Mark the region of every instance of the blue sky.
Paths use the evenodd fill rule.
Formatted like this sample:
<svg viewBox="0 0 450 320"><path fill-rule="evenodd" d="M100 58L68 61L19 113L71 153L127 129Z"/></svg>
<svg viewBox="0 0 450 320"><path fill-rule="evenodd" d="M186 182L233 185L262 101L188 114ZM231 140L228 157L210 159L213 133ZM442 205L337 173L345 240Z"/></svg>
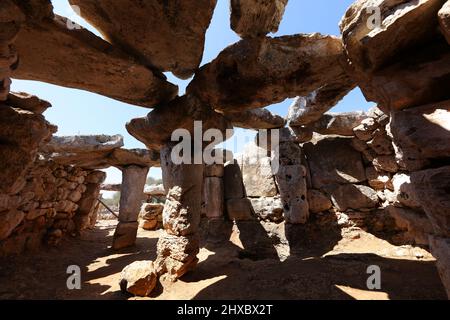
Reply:
<svg viewBox="0 0 450 320"><path fill-rule="evenodd" d="M29 92L51 102L53 107L46 111L45 115L48 120L59 127L58 135L93 134L122 134L125 139L125 148L141 148L145 146L128 134L125 128L125 123L136 117L144 116L151 110L119 102L93 93L36 82L28 81L13 80L12 90ZM319 32L325 34L339 35L338 23L353 0L290 0L284 17L276 36L303 33ZM217 5L212 22L207 32L205 50L202 64L210 62L227 46L238 41L239 37L229 28L229 0L219 0ZM359 89L356 89L347 96L333 111L367 110L372 104L366 102ZM66 16L94 32L98 33L75 14L69 5L67 0L52 0L55 12L61 15ZM285 116L292 99L288 99L285 102L268 107L272 112ZM183 81L167 73L168 80L180 86L180 94L183 94L189 81ZM120 171L111 169L108 173L108 182L120 182ZM240 137L246 135L248 141L253 134L238 129L236 135ZM150 174L156 177L160 176L160 171L154 168ZM239 151L244 143L238 143L234 151Z"/></svg>

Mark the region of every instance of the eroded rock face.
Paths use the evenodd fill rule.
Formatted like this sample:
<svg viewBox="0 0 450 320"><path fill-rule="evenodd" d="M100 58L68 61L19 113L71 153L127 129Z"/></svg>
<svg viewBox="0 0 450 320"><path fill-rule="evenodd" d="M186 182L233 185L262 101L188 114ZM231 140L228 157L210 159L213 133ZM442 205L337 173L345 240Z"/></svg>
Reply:
<svg viewBox="0 0 450 320"><path fill-rule="evenodd" d="M416 170L424 167L430 160L450 157L450 100L441 102L404 110L392 113L390 128L396 147L396 157L400 164L404 167L411 170Z"/></svg>
<svg viewBox="0 0 450 320"><path fill-rule="evenodd" d="M421 0L415 1L401 0L397 1L377 0L361 0L354 3L349 9L341 22L341 28L345 48L351 63L351 67L360 87L368 100L379 102L382 110L396 110L419 105L429 102L442 100L448 98L449 88L446 84L450 73L448 45L442 38L438 31L438 22L437 15L446 0ZM381 15L380 26L376 26L373 8L379 8ZM408 67L415 64L414 70ZM414 76L421 73L421 77Z"/></svg>
<svg viewBox="0 0 450 320"><path fill-rule="evenodd" d="M443 7L440 10L438 14L439 21L442 33L443 33L448 43L450 44L450 1L447 1Z"/></svg>
<svg viewBox="0 0 450 320"><path fill-rule="evenodd" d="M56 127L49 124L42 115L37 114L4 105L0 107L0 125L1 129L0 136L0 169L1 175L0 188L0 192L7 193L11 192L17 187L16 182L20 183L20 178L34 161L41 143L48 140L52 134L56 131Z"/></svg>
<svg viewBox="0 0 450 320"><path fill-rule="evenodd" d="M270 197L250 198L251 203L256 216L263 220L275 222L279 222L283 220L284 216L283 204L279 196L274 197Z"/></svg>
<svg viewBox="0 0 450 320"><path fill-rule="evenodd" d="M347 184L339 185L328 185L323 188L331 198L333 204L336 208L342 212L344 212L349 209L376 208L379 202L379 200L376 191L367 186L361 185Z"/></svg>
<svg viewBox="0 0 450 320"><path fill-rule="evenodd" d="M239 112L231 113L226 113L225 117L236 127L259 130L257 129L266 129L283 128L287 121L280 116L273 114L267 109L255 109L253 110L247 110Z"/></svg>
<svg viewBox="0 0 450 320"><path fill-rule="evenodd" d="M414 172L410 177L414 192L413 196L414 200L418 202L426 213L432 224L436 235L446 237L450 237L450 199L449 195L450 181L450 166L447 166L436 169L432 169Z"/></svg>
<svg viewBox="0 0 450 320"><path fill-rule="evenodd" d="M158 229L162 227L162 216L164 205L159 203L144 203L141 208L140 217L140 227L146 230L154 230Z"/></svg>
<svg viewBox="0 0 450 320"><path fill-rule="evenodd" d="M206 32L212 18L213 12L216 5L216 0L181 1L173 0L164 1L154 0L139 2L128 0L70 0L70 4L79 6L81 16L85 19L103 34L109 42L118 47L128 54L133 56L145 65L149 65L161 71L170 71L182 79L188 79L198 67L202 59Z"/></svg>
<svg viewBox="0 0 450 320"><path fill-rule="evenodd" d="M177 129L187 129L193 138L194 130L194 121L202 121L202 127L204 131L210 128L220 129L223 133L226 129L231 128L231 124L223 116L205 105L197 98L193 96L187 95L175 99L169 103L157 107L145 117L141 118L132 119L126 126L128 132L137 139L145 144L149 149L158 150L166 143L171 141L173 131Z"/></svg>
<svg viewBox="0 0 450 320"><path fill-rule="evenodd" d="M159 275L163 275L168 279L174 281L182 276L196 267L198 260L197 255L199 251L199 240L196 235L184 236L176 236L168 234L164 232L159 238L157 246L157 254L158 258L155 262L155 267Z"/></svg>
<svg viewBox="0 0 450 320"><path fill-rule="evenodd" d="M263 36L271 32L276 33L285 11L288 0L231 0L231 28L239 35L244 38Z"/></svg>
<svg viewBox="0 0 450 320"><path fill-rule="evenodd" d="M307 199L306 168L301 165L281 165L275 176L283 206L285 221L292 224L305 224L309 217L309 207Z"/></svg>
<svg viewBox="0 0 450 320"><path fill-rule="evenodd" d="M246 39L230 46L220 53L216 59L199 70L187 90L188 93L196 95L206 104L216 109L227 112L264 107L274 103L280 102L289 97L303 96L329 83L335 83L340 79L345 82L349 80L343 69L343 47L340 39L334 37L317 34L297 35L273 38L266 37L254 39Z"/></svg>
<svg viewBox="0 0 450 320"><path fill-rule="evenodd" d="M450 238L430 237L430 248L433 255L437 260L436 265L440 276L449 298L450 299Z"/></svg>
<svg viewBox="0 0 450 320"><path fill-rule="evenodd" d="M82 89L104 95L114 99L133 104L147 107L151 107L158 103L172 99L177 93L177 87L167 82L161 73L153 71L87 30L80 28L73 28L74 23L65 18L53 15L50 1L21 3L27 19L22 25L15 44L20 55L20 64L13 74L15 78L41 81L72 88Z"/></svg>
<svg viewBox="0 0 450 320"><path fill-rule="evenodd" d="M309 209L311 213L318 213L326 211L332 208L332 203L328 197L320 191L312 189L307 191L307 198L309 206Z"/></svg>
<svg viewBox="0 0 450 320"><path fill-rule="evenodd" d="M310 143L304 144L304 150L308 161L308 165L311 172L312 185L315 189L319 189L324 186L337 183L358 183L366 180L365 171L362 162L361 154L352 148L351 143L351 139L338 137L325 137L318 141Z"/></svg>
<svg viewBox="0 0 450 320"><path fill-rule="evenodd" d="M349 76L346 81L338 81L335 83L330 83L323 87L317 89L305 96L297 97L293 104L289 108L287 119L289 126L293 127L307 125L316 122L322 117L324 113L328 111L332 108L348 93L356 86L354 82Z"/></svg>
<svg viewBox="0 0 450 320"><path fill-rule="evenodd" d="M325 114L315 122L309 125L308 128L315 132L319 133L323 135L331 135L352 136L354 135L353 130L356 127L367 117L363 112L349 112L345 113L329 113Z"/></svg>
<svg viewBox="0 0 450 320"><path fill-rule="evenodd" d="M121 273L119 282L122 292L127 292L137 296L145 297L150 295L157 283L157 272L156 272L152 261L136 261L129 265L124 268Z"/></svg>
<svg viewBox="0 0 450 320"><path fill-rule="evenodd" d="M18 92L11 92L7 98L7 104L13 107L22 109L38 114L44 113L47 109L51 107L50 103L35 96L27 93L22 92L16 93Z"/></svg>

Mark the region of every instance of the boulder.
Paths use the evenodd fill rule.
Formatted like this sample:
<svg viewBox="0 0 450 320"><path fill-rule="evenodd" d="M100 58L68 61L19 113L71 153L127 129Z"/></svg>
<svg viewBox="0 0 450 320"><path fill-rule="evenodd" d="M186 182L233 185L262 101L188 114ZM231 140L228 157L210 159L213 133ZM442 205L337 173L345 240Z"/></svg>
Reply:
<svg viewBox="0 0 450 320"><path fill-rule="evenodd" d="M326 211L332 208L332 203L330 199L324 194L321 191L317 190L311 189L307 191L307 198L310 212L313 213L318 213Z"/></svg>
<svg viewBox="0 0 450 320"><path fill-rule="evenodd" d="M430 242L430 246L431 252L436 259L436 265L443 284L446 290L448 298L450 299L450 238L444 238L432 236L429 238Z"/></svg>
<svg viewBox="0 0 450 320"><path fill-rule="evenodd" d="M265 109L255 109L251 110L244 110L239 112L229 113L225 113L225 117L231 122L234 127L238 127L248 129L253 129L257 130L262 129L269 129L280 128L284 127L286 123L285 119L278 115L272 114L269 110Z"/></svg>
<svg viewBox="0 0 450 320"><path fill-rule="evenodd" d="M288 2L288 0L231 0L231 28L239 35L243 38L264 36L269 33L273 33L277 32Z"/></svg>
<svg viewBox="0 0 450 320"><path fill-rule="evenodd" d="M135 245L137 235L138 227L138 222L119 222L115 230L112 247L114 250L118 250L126 248Z"/></svg>
<svg viewBox="0 0 450 320"><path fill-rule="evenodd" d="M443 7L442 7L438 13L439 22L440 24L441 30L445 37L448 43L450 44L450 1L447 1Z"/></svg>
<svg viewBox="0 0 450 320"><path fill-rule="evenodd" d="M188 272L195 268L198 262L197 255L199 251L199 240L196 235L184 236L176 236L168 234L164 232L159 238L157 245L157 255L158 257L154 264L159 275L164 274L168 280L175 281Z"/></svg>
<svg viewBox="0 0 450 320"><path fill-rule="evenodd" d="M173 0L164 1L152 0L140 2L129 0L70 0L70 4L79 6L81 16L103 34L108 41L145 65L149 65L161 71L170 71L182 79L186 79L193 75L201 62L204 50L205 34L212 18L213 12L216 5L216 0L181 1Z"/></svg>
<svg viewBox="0 0 450 320"><path fill-rule="evenodd" d="M347 81L338 81L334 84L330 83L318 89L317 89L305 96L297 97L293 103L289 108L287 119L288 124L292 127L306 125L316 122L322 117L324 113L328 111L332 108L348 93L355 87L354 81L348 76Z"/></svg>
<svg viewBox="0 0 450 320"><path fill-rule="evenodd" d="M282 222L283 218L284 211L282 202L279 196L274 197L269 197L249 198L250 201L256 216L263 220L267 221L276 222Z"/></svg>
<svg viewBox="0 0 450 320"><path fill-rule="evenodd" d="M241 166L243 181L247 197L272 197L277 195L277 191L271 165L271 158L267 155L268 153L267 149L261 148L253 142L251 142L244 147Z"/></svg>
<svg viewBox="0 0 450 320"><path fill-rule="evenodd" d="M325 136L319 138L315 141L303 145L303 147L311 174L312 184L315 189L320 189L324 186L337 183L358 183L366 180L361 154L354 149L351 145L351 139L342 137Z"/></svg>
<svg viewBox="0 0 450 320"><path fill-rule="evenodd" d="M1 127L0 137L0 192L6 193L17 191L17 187L23 182L23 176L28 168L35 160L40 144L49 140L52 134L56 131L56 127L49 124L42 115L15 108L9 107L5 105L0 107L0 129Z"/></svg>
<svg viewBox="0 0 450 320"><path fill-rule="evenodd" d="M393 200L397 202L403 206L415 209L420 209L421 207L419 203L415 198L415 192L414 187L411 182L410 174L404 173L399 173L394 175L392 179L393 192Z"/></svg>
<svg viewBox="0 0 450 320"><path fill-rule="evenodd" d="M34 113L41 114L45 112L51 105L48 101L42 100L36 96L27 93L21 92L11 92L8 96L6 103L12 107L21 109L29 111Z"/></svg>
<svg viewBox="0 0 450 320"><path fill-rule="evenodd" d="M125 267L121 272L119 284L121 289L124 293L128 292L135 296L146 297L150 295L153 290L156 286L158 276L153 265L153 261L136 261L131 264Z"/></svg>
<svg viewBox="0 0 450 320"><path fill-rule="evenodd" d="M306 169L303 165L281 165L275 175L276 180L284 211L285 222L292 224L305 224L309 217L309 208L307 198Z"/></svg>
<svg viewBox="0 0 450 320"><path fill-rule="evenodd" d="M450 199L449 195L450 181L450 166L440 168L424 170L411 173L410 177L414 192L413 196L414 200L418 202L429 218L433 226L436 235L446 237L450 237Z"/></svg>
<svg viewBox="0 0 450 320"><path fill-rule="evenodd" d="M353 209L358 210L358 209L375 208L378 206L379 200L376 191L371 188L367 186L361 185L347 184L341 185L335 184L323 187L324 191L330 196L334 206L340 211L344 212L349 209Z"/></svg>
<svg viewBox="0 0 450 320"><path fill-rule="evenodd" d="M385 129L384 128L380 128L375 130L372 134L372 138L371 140L367 142L367 144L371 149L375 151L377 155L390 155L394 153L394 151L391 140L387 134Z"/></svg>
<svg viewBox="0 0 450 320"><path fill-rule="evenodd" d="M142 205L140 213L140 227L146 230L155 230L162 227L162 223L163 219L162 216L164 205L159 203L146 203Z"/></svg>
<svg viewBox="0 0 450 320"><path fill-rule="evenodd" d="M450 100L414 108L393 112L391 116L390 131L393 137L396 147L396 155L397 159L402 166L411 170L417 170L427 164L429 160L450 157Z"/></svg>
<svg viewBox="0 0 450 320"><path fill-rule="evenodd" d="M379 126L377 122L376 122L374 118L368 117L370 118L362 119L361 124L354 128L353 131L356 137L361 140L364 141L368 141L372 139L373 133Z"/></svg>
<svg viewBox="0 0 450 320"><path fill-rule="evenodd" d="M391 155L386 155L382 156L376 156L372 159L372 163L376 170L379 171L386 171L391 173L395 173L399 171L399 167L395 158L395 156Z"/></svg>
<svg viewBox="0 0 450 320"><path fill-rule="evenodd" d="M224 116L205 106L196 96L186 95L181 97L178 97L167 104L163 104L157 107L145 117L133 119L126 125L127 130L130 134L143 143L151 150L158 150L166 143L171 141L174 130L179 129L186 129L190 134L190 139L194 134L194 121L202 121L202 129L205 131L210 128L218 129L223 133L227 129L232 129L231 124L226 120Z"/></svg>
<svg viewBox="0 0 450 320"><path fill-rule="evenodd" d="M247 198L240 199L228 199L225 203L226 207L226 211L229 219L233 221L240 221L253 220L254 218L253 214L253 210L251 201Z"/></svg>
<svg viewBox="0 0 450 320"><path fill-rule="evenodd" d="M350 136L354 136L353 129L359 125L360 125L363 120L368 117L362 112L348 112L344 113L329 113L325 114L315 122L307 126L313 131L323 135L333 135Z"/></svg>
<svg viewBox="0 0 450 320"><path fill-rule="evenodd" d="M228 112L259 108L283 101L287 98L306 95L320 87L340 81L347 82L347 76L342 66L344 64L342 43L338 38L316 34L306 35L302 34L275 38L266 37L254 39L246 39L228 47L214 60L200 69L187 89L187 93L196 95L206 104L217 110Z"/></svg>
<svg viewBox="0 0 450 320"><path fill-rule="evenodd" d="M152 70L142 63L138 62L120 50L83 28L73 28L74 23L66 18L55 16L51 11L42 17L29 16L19 32L15 45L20 53L20 63L18 67L13 73L14 78L47 82L52 84L94 92L124 102L147 107L151 107L161 102L170 100L177 95L177 87L167 81L162 73ZM32 12L37 12L36 1L28 6Z"/></svg>
<svg viewBox="0 0 450 320"><path fill-rule="evenodd" d="M385 172L379 172L373 167L367 167L365 170L369 186L376 190L393 189L392 182L389 173Z"/></svg>

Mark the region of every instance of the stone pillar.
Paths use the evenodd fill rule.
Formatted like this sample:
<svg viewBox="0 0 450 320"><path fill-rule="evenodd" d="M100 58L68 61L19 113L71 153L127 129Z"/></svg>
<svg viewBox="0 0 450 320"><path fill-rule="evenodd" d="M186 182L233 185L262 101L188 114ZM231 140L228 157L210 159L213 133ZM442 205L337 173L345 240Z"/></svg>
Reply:
<svg viewBox="0 0 450 320"><path fill-rule="evenodd" d="M205 205L205 209L206 215L208 219L219 219L223 218L224 214L224 189L223 180L224 166L219 164L214 164L205 166L203 193L203 197Z"/></svg>
<svg viewBox="0 0 450 320"><path fill-rule="evenodd" d="M168 192L163 213L163 223L164 231L158 242L157 249L157 258L155 263L158 273L174 281L195 267L198 261L197 256L199 249L199 243L198 234L201 212L201 198L204 164L181 164L177 165L172 162L171 155L173 144L170 143L163 146L160 152L161 156L161 164L164 186Z"/></svg>
<svg viewBox="0 0 450 320"><path fill-rule="evenodd" d="M142 202L144 189L149 169L149 167L141 167L133 165L122 168L122 183L119 214L119 221L114 234L112 248L117 250L135 245L138 228L138 218Z"/></svg>

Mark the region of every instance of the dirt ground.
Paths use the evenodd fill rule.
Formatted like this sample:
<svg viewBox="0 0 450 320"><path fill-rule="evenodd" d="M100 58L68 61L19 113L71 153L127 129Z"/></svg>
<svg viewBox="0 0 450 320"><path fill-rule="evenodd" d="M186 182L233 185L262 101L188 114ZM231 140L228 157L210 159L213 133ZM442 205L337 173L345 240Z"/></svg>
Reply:
<svg viewBox="0 0 450 320"><path fill-rule="evenodd" d="M218 244L205 243L199 255L200 261L196 270L175 283L160 283L150 299L359 299L446 299L446 295L439 278L433 257L423 249L409 246L395 246L360 229L344 230L331 242L328 235L322 233L311 241L298 241L304 243L282 261L273 256L255 257L240 248L243 242L237 241ZM136 248L115 252L110 248L115 221L99 221L95 230L88 231L79 238L64 239L58 248L48 248L41 251L7 259L0 260L0 299L135 299L120 292L118 283L120 272L125 266L136 260L155 260L158 232L139 230ZM68 290L66 284L68 276L66 272L69 265L79 265L82 270L82 286L80 290ZM381 290L372 291L367 288L367 267L375 264L381 268ZM277 248L278 256L284 249ZM307 239L306 234L298 236Z"/></svg>

